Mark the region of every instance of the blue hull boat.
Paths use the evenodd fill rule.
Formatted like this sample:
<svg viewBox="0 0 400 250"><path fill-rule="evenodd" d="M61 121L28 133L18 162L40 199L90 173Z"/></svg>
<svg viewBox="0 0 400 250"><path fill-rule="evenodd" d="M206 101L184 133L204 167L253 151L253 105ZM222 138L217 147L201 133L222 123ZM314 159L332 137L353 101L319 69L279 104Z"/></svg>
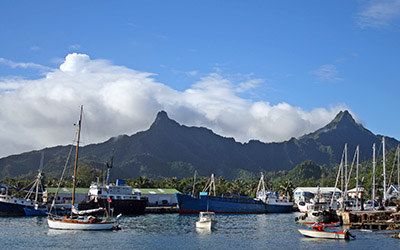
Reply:
<svg viewBox="0 0 400 250"><path fill-rule="evenodd" d="M268 204L267 207L267 213L288 213L293 212L293 204L276 205Z"/></svg>
<svg viewBox="0 0 400 250"><path fill-rule="evenodd" d="M208 211L216 213L241 214L261 214L267 212L267 205L262 201L247 197L240 197L236 198L232 197L224 197L214 196L202 195L198 198L178 193L177 198L179 209L179 214L196 214L202 211Z"/></svg>
<svg viewBox="0 0 400 250"><path fill-rule="evenodd" d="M37 209L33 207L24 207L23 209L26 217L27 216L47 216L48 211L47 208L48 207L39 208Z"/></svg>

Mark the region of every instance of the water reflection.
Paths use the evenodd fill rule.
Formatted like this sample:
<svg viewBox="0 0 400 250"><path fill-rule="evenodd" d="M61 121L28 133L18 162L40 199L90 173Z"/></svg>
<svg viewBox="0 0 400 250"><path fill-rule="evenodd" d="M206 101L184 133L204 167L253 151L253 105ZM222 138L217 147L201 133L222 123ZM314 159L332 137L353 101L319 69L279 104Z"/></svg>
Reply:
<svg viewBox="0 0 400 250"><path fill-rule="evenodd" d="M196 226L196 232L201 235L210 235L212 233L212 229L208 228L197 228Z"/></svg>

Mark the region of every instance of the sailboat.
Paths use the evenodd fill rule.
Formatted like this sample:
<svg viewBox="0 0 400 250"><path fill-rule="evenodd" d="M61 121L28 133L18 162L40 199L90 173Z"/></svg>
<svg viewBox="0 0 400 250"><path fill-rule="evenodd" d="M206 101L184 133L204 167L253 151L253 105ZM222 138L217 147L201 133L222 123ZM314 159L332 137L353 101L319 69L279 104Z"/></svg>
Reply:
<svg viewBox="0 0 400 250"><path fill-rule="evenodd" d="M71 214L67 216L59 216L49 213L48 220L47 218L49 228L53 229L70 230L111 230L115 228L114 223L110 218L107 211L102 208L87 210L83 211L79 211L74 207L75 199L75 194L77 175L79 148L80 137L82 121L83 106L81 106L77 134L77 139L76 146L74 167L72 181L72 189ZM90 214L104 210L107 215L105 219L99 218Z"/></svg>

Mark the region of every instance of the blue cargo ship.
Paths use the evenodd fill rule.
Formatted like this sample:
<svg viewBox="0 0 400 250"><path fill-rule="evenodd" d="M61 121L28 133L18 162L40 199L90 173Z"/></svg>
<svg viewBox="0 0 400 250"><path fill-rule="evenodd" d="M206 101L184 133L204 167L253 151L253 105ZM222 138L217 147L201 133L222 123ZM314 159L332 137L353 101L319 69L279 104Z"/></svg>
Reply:
<svg viewBox="0 0 400 250"><path fill-rule="evenodd" d="M180 194L176 194L179 208L179 214L193 214L198 213L201 211L208 211L218 213L247 214L259 214L267 212L267 207L265 203L260 200L256 200L252 198L248 197L230 197L210 196L205 192L201 192L199 197L197 198L190 195Z"/></svg>
<svg viewBox="0 0 400 250"><path fill-rule="evenodd" d="M198 213L201 211L208 211L218 213L245 214L277 213L284 213L291 212L294 204L286 199L281 199L276 192L266 192L263 173L262 175L257 189L256 198L246 197L224 197L215 195L215 185L214 176L213 174L208 182L207 181L206 187L203 192L201 192L198 198L192 195L176 194L179 208L179 214L191 214ZM211 195L207 192L204 191L210 191Z"/></svg>

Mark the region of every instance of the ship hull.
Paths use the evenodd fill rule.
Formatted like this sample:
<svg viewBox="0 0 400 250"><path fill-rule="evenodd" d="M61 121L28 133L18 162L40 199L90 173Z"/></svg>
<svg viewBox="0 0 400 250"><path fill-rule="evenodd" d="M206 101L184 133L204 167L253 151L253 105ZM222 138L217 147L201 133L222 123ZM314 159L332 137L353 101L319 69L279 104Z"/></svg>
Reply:
<svg viewBox="0 0 400 250"><path fill-rule="evenodd" d="M48 212L47 208L43 207L36 209L33 207L25 207L24 209L23 207L24 213L24 215L27 216L46 216Z"/></svg>
<svg viewBox="0 0 400 250"><path fill-rule="evenodd" d="M145 214L145 209L147 205L147 201L146 199L134 200L112 200L112 202L108 203L106 199L99 199L97 203L93 200L87 202L83 202L78 205L78 209L80 210L84 210L93 209L101 207L108 209L109 208L113 209L114 216L115 215L121 214L126 215L138 215Z"/></svg>
<svg viewBox="0 0 400 250"><path fill-rule="evenodd" d="M20 204L16 204L0 201L0 216L25 216L24 209L25 206Z"/></svg>
<svg viewBox="0 0 400 250"><path fill-rule="evenodd" d="M289 213L293 211L293 204L267 204L267 213Z"/></svg>
<svg viewBox="0 0 400 250"><path fill-rule="evenodd" d="M109 222L99 223L91 223L67 222L62 220L52 219L48 218L48 225L50 229L65 230L97 230L95 231L102 230L112 230L114 227L113 223Z"/></svg>
<svg viewBox="0 0 400 250"><path fill-rule="evenodd" d="M234 214L259 214L266 213L267 209L266 204L261 201L255 200L251 198L234 198L226 197L204 196L200 196L200 198L195 198L189 195L177 194L178 205L180 214L195 214L201 211L208 211L217 213Z"/></svg>

